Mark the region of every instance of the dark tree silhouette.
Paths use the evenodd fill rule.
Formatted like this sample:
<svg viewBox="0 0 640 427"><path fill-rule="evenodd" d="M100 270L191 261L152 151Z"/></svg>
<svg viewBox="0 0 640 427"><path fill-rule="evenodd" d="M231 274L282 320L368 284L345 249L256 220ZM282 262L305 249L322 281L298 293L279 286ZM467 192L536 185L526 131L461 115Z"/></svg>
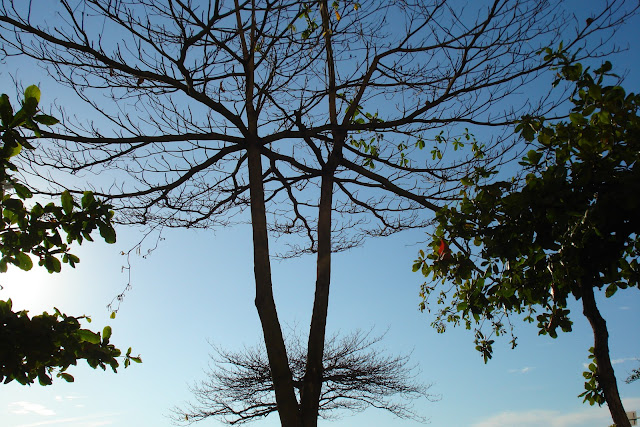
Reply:
<svg viewBox="0 0 640 427"><path fill-rule="evenodd" d="M437 207L458 196L462 178L481 164L495 165L510 159L504 152L513 142L496 137L447 162L445 136L461 134L461 127L499 127L513 122L522 113L543 113L554 107L554 101L526 88L549 65L537 54L541 48L564 41L565 48L582 52L576 60L601 54L602 42L633 10L622 1L611 1L584 23L563 12L561 3L535 0L455 1L339 1L247 0L196 2L189 0L64 0L57 2L3 0L0 7L1 59L9 61L12 54L30 58L44 66L54 79L67 86L101 117L96 122L80 123L64 115L64 132L43 134L55 140L31 160L36 172L47 178L46 166L73 173L105 173L107 184L95 191L118 208L121 222L154 226L207 228L248 221L252 225L256 299L280 417L283 426L316 426L322 387L325 331L329 297L332 253L358 245L366 238L429 225ZM294 236L288 256L312 253L317 255L317 276L303 383L297 395L272 290L269 236Z"/></svg>
<svg viewBox="0 0 640 427"><path fill-rule="evenodd" d="M443 333L448 323L474 328L476 349L482 353L485 362L492 357L493 338L513 330L512 319L521 315L526 322L536 322L540 334L556 338L559 330L570 332L572 325L568 300L574 298L581 303L583 314L591 326L594 338L582 397L592 405L606 403L616 426L630 427L618 388L609 349L609 329L595 299L600 290L608 298L624 289L640 286L640 201L626 195L640 192L640 115L640 96L625 91L608 60L592 71L563 53L556 54L549 48L546 55L557 58L557 83L564 79L574 85L570 98L572 106L567 120L548 121L543 118L525 117L515 129L532 147L521 161L523 179L492 180L495 171L481 170L471 176L462 201L437 212L438 224L430 247L437 249L428 255L422 250L412 269L432 278L421 287L422 307L435 312L434 328ZM429 295L437 295L436 304L428 304ZM517 339L512 335L512 347Z"/></svg>
<svg viewBox="0 0 640 427"><path fill-rule="evenodd" d="M420 421L427 421L424 417L414 412L407 400L422 398L433 400L437 397L427 394L428 386L415 381L415 366L409 365L409 356L387 356L377 346L383 337L371 337L369 333L358 331L345 336L332 335L326 342L323 357L322 389L319 402L319 416L323 418L336 418L342 410L359 412L369 407L383 409L401 418L408 418ZM277 411L271 372L264 344L239 351L229 351L214 346L213 366L207 374L207 379L192 388L197 403L184 408L175 409L173 420L178 423L190 424L213 416L229 424L240 424L258 419ZM303 385L307 356L303 338L294 332L286 341L294 386L298 396Z"/></svg>

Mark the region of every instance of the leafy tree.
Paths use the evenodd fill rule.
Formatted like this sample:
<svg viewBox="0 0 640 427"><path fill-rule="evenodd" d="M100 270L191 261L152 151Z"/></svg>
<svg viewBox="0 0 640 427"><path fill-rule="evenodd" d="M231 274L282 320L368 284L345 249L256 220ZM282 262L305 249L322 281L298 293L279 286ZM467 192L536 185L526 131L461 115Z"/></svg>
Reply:
<svg viewBox="0 0 640 427"><path fill-rule="evenodd" d="M318 415L323 418L335 418L339 410L361 411L369 407L383 409L399 417L424 422L425 418L414 412L408 403L395 400L395 396L402 396L406 399L426 398L432 401L435 397L426 393L429 387L415 381L413 371L415 367L409 366L409 356L386 356L377 346L383 337L371 337L369 333L357 331L342 337L334 335L327 339L323 356L323 383ZM207 374L207 379L194 387L193 391L198 403L183 409L174 409L174 421L183 424L191 424L210 417L217 417L232 425L253 421L277 411L272 377L264 345L246 348L241 351L229 351L215 347L212 357L213 367ZM303 339L294 332L287 341L287 345L291 368L297 393L299 393L303 382L307 357Z"/></svg>
<svg viewBox="0 0 640 427"><path fill-rule="evenodd" d="M640 277L638 261L640 253L640 199L630 196L640 192L640 121L638 117L639 95L626 93L622 86L606 84L612 67L608 61L592 72L569 58L565 52L545 49L546 59L558 60L556 85L563 79L575 85L571 98L573 106L567 120L549 122L543 118L525 117L515 129L533 147L521 161L525 177L506 180L489 179L498 171L477 169L466 178L461 201L437 212L438 225L428 255L422 252L412 268L433 279L422 286L422 309L436 310L428 298L433 295L442 307L437 309L433 325L442 333L448 323L474 328L476 348L486 361L492 357L493 337L504 334L514 315L523 315L526 322L537 322L540 334L556 338L558 330L571 331L570 311L566 301L572 297L582 302L583 313L592 326L594 338L583 396L590 404L607 402L614 421L619 426L629 426L619 395L609 353L607 326L597 307L595 294L602 289L607 298L626 288L638 288Z"/></svg>
<svg viewBox="0 0 640 427"><path fill-rule="evenodd" d="M37 86L29 86L25 91L21 109L14 114L7 94L0 96L0 110L2 142L0 149L0 173L2 214L0 220L0 273L7 271L8 265L12 264L26 271L33 267L32 255L38 260L38 264L52 273L61 271L61 263L67 263L73 268L80 258L70 252L70 244L87 240L92 241L91 233L98 228L105 241L115 243L116 236L111 222L114 213L109 205L96 200L91 192L84 192L80 205L67 190L62 193L60 206L50 202L44 206L37 201L29 208L23 202L32 197L32 191L13 174L19 170L12 160L24 149L33 150L33 146L24 134L24 130L31 131L37 138L42 134L39 125L53 125L59 122L54 117L38 113L40 91ZM30 318L27 311L13 312L11 299L0 301L0 379L7 383L15 380L22 384L31 384L37 379L42 386L52 384L52 372L70 383L75 379L67 371L70 365L76 365L78 359L85 359L92 368L110 366L115 373L121 351L109 343L112 328L106 325L101 334L81 327L81 319L91 320L85 316L76 317L65 315L55 308L53 315L46 312ZM125 357L125 368L132 361L141 362L140 358L131 356L130 348Z"/></svg>
<svg viewBox="0 0 640 427"><path fill-rule="evenodd" d="M575 22L575 33L567 33L569 16L558 2L500 0L462 3L444 1L347 1L247 0L196 2L177 0L63 0L46 6L62 18L42 20L31 12L32 2L4 0L0 9L0 39L8 62L13 54L34 59L104 119L97 125L66 119L63 131L44 134L55 139L55 144L31 158L36 173L51 165L61 172L120 170L112 185L95 193L113 203L122 222L161 227L211 227L250 222L252 228L256 305L262 328L279 415L283 426L316 426L322 390L323 360L331 278L331 254L357 245L371 237L427 226L442 203L457 197L460 181L472 168L500 164L512 142L497 138L469 155L447 163L446 133L457 135L463 126L503 126L514 122L518 110L541 114L555 105L544 98L519 103L518 91L547 70L547 63L535 53L542 47L568 39L567 47L582 50L584 58L603 52L595 34L611 31L636 10L621 1L611 1L586 22ZM270 264L273 255L294 256L303 254L317 255L317 274L308 337L304 378L297 394L275 302ZM292 236L290 250L276 255L270 252L271 237Z"/></svg>

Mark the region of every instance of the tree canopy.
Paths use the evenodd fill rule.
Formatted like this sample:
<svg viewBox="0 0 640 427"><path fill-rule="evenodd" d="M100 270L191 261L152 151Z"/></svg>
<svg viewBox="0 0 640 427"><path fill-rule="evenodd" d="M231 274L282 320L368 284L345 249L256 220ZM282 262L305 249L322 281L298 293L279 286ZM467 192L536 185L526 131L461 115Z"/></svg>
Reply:
<svg viewBox="0 0 640 427"><path fill-rule="evenodd" d="M116 237L112 222L114 213L108 205L94 198L91 192L85 192L79 204L67 190L62 193L60 206L50 202L43 206L38 201L29 207L24 202L32 197L32 190L13 174L20 171L13 161L24 150L34 150L24 131L31 132L37 137L41 136L40 125L50 126L58 123L57 119L44 114L38 114L40 91L37 86L29 86L25 90L21 108L14 114L8 95L4 94L0 97L0 129L3 144L0 148L0 173L2 214L0 220L0 273L6 272L10 264L27 271L33 268L32 256L38 259L38 264L52 273L61 271L62 262L74 267L81 260L69 251L71 243L92 240L91 233L98 229L107 243L115 242ZM52 315L46 312L31 318L25 310L13 312L11 299L0 301L0 380L6 383L15 380L24 385L33 383L36 377L41 385L52 384L52 373L71 383L75 378L66 371L70 365L76 365L78 359L85 359L92 368L110 366L115 373L122 352L109 342L112 333L111 326L105 326L101 334L82 328L81 320L91 321L87 316L74 317L61 313L57 308ZM132 356L130 347L124 359L125 368L132 361L140 362L141 358Z"/></svg>
<svg viewBox="0 0 640 427"><path fill-rule="evenodd" d="M486 361L492 357L494 337L507 333L514 316L521 315L526 322L537 322L540 334L556 338L558 329L568 333L572 327L567 299L582 300L583 312L591 324L594 334L593 361L585 375L584 401L601 404L606 401L617 425L629 425L619 398L609 354L607 326L597 307L594 294L602 289L607 298L626 288L637 288L640 281L640 200L633 196L640 191L640 121L638 117L639 95L628 93L616 83L610 61L592 71L573 61L569 53L545 49L546 58L557 60L558 77L553 86L565 80L574 84L568 120L548 121L541 117L525 116L515 130L532 146L521 162L524 176L507 179L494 179L497 170L477 169L466 178L461 201L440 210L436 216L438 223L428 254L421 252L413 267L432 279L423 285L421 308L435 311L433 326L442 332L448 323L474 328L476 348Z"/></svg>

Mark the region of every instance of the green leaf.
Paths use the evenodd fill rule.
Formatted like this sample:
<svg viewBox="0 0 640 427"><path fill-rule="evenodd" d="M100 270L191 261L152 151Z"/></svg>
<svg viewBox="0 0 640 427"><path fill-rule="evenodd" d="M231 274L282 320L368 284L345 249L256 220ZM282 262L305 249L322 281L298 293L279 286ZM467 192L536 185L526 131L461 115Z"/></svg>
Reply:
<svg viewBox="0 0 640 427"><path fill-rule="evenodd" d="M542 157L542 153L539 152L535 150L529 150L527 154L527 158L529 161L531 165L537 165Z"/></svg>
<svg viewBox="0 0 640 427"><path fill-rule="evenodd" d="M533 141L535 135L535 131L534 130L529 124L525 124L522 128L521 134L524 139L529 142Z"/></svg>
<svg viewBox="0 0 640 427"><path fill-rule="evenodd" d="M66 253L68 254L64 254L67 256L67 261L71 267L75 267L75 263L76 264L81 260L77 256L70 253Z"/></svg>
<svg viewBox="0 0 640 427"><path fill-rule="evenodd" d="M591 105L589 106L583 110L582 114L585 116L589 116L595 111L596 107L595 105Z"/></svg>
<svg viewBox="0 0 640 427"><path fill-rule="evenodd" d="M64 212L68 215L72 213L73 209L73 198L69 191L65 190L61 195L61 201Z"/></svg>
<svg viewBox="0 0 640 427"><path fill-rule="evenodd" d="M37 115L33 117L33 120L38 123L48 126L51 126L56 124L59 123L59 120L51 116L47 115Z"/></svg>
<svg viewBox="0 0 640 427"><path fill-rule="evenodd" d="M618 289L618 287L616 283L612 283L606 288L605 295L608 298L614 295Z"/></svg>
<svg viewBox="0 0 640 427"><path fill-rule="evenodd" d="M110 319L115 319L116 317L116 313L117 312L113 311L112 312L110 315Z"/></svg>
<svg viewBox="0 0 640 427"><path fill-rule="evenodd" d="M10 128L12 128L20 126L24 124L29 115L26 110L22 108L14 115L13 119L9 125Z"/></svg>
<svg viewBox="0 0 640 427"><path fill-rule="evenodd" d="M29 271L33 267L33 263L29 255L22 252L18 252L17 254L16 252L15 258L17 262L17 266L21 269L25 271Z"/></svg>
<svg viewBox="0 0 640 427"><path fill-rule="evenodd" d="M20 110L24 112L24 119L25 123L29 122L32 117L36 114L38 105L38 100L33 97L27 97L23 102L22 109ZM27 127L31 128L30 126Z"/></svg>
<svg viewBox="0 0 640 427"><path fill-rule="evenodd" d="M471 186L473 185L473 181L468 177L466 177L461 179L461 183L465 186Z"/></svg>
<svg viewBox="0 0 640 427"><path fill-rule="evenodd" d="M48 376L43 372L42 372L38 374L38 378L39 384L43 386L50 385L52 384L52 381L50 377Z"/></svg>
<svg viewBox="0 0 640 427"><path fill-rule="evenodd" d="M594 84L589 87L589 94L592 98L596 100L600 100L602 95L601 94L601 90L600 86Z"/></svg>
<svg viewBox="0 0 640 427"><path fill-rule="evenodd" d="M57 273L61 271L61 264L59 260L55 257L50 255L47 255L44 260L40 260L39 264L44 266L50 274L51 273Z"/></svg>
<svg viewBox="0 0 640 427"><path fill-rule="evenodd" d="M92 192L90 191L85 191L83 194L81 201L81 207L85 209L91 206L95 201L95 199Z"/></svg>
<svg viewBox="0 0 640 427"><path fill-rule="evenodd" d="M103 334L102 332L103 338L104 342L108 341L112 334L112 328L109 326L105 326L103 329Z"/></svg>
<svg viewBox="0 0 640 427"><path fill-rule="evenodd" d="M26 88L24 93L25 99L26 101L30 98L35 98L37 104L38 103L39 103L41 95L41 92L37 85L31 85L30 86Z"/></svg>
<svg viewBox="0 0 640 427"><path fill-rule="evenodd" d="M13 118L13 110L11 106L9 98L7 94L2 94L0 98L0 116L1 122L3 127L8 127Z"/></svg>
<svg viewBox="0 0 640 427"><path fill-rule="evenodd" d="M612 63L609 61L605 61L601 67L599 71L603 73L606 73L612 70Z"/></svg>
<svg viewBox="0 0 640 427"><path fill-rule="evenodd" d="M101 225L100 228L100 234L104 239L106 243L108 243L112 244L116 242L116 233L113 227L109 225Z"/></svg>
<svg viewBox="0 0 640 427"><path fill-rule="evenodd" d="M570 113L569 117L572 123L578 125L584 125L586 122L586 118L580 113Z"/></svg>
<svg viewBox="0 0 640 427"><path fill-rule="evenodd" d="M9 151L7 154L7 157L10 158L15 156L19 154L22 150L22 145L16 142L15 142L13 146Z"/></svg>
<svg viewBox="0 0 640 427"><path fill-rule="evenodd" d="M29 188L17 182L13 184L13 187L16 192L16 194L22 199L32 198L32 193Z"/></svg>
<svg viewBox="0 0 640 427"><path fill-rule="evenodd" d="M65 372L61 372L57 374L57 376L63 379L67 382L74 382L74 377L71 375Z"/></svg>
<svg viewBox="0 0 640 427"><path fill-rule="evenodd" d="M92 344L100 344L100 335L97 334L89 330L83 329L77 330L77 334L82 341L84 341L88 342Z"/></svg>

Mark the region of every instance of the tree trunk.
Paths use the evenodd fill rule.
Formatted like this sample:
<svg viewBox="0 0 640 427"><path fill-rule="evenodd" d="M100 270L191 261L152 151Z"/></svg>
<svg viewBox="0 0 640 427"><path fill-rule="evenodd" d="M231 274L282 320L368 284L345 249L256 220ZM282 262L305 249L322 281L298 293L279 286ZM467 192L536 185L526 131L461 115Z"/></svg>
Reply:
<svg viewBox="0 0 640 427"><path fill-rule="evenodd" d="M252 11L251 27L248 35L243 32L241 38L242 51L245 60L244 73L246 78L245 99L247 126L246 138L250 194L250 206L253 237L254 269L256 288L255 304L260 318L275 394L278 413L283 427L301 427L301 421L299 407L295 392L286 349L273 295L270 264L263 176L261 157L261 146L258 134L258 114L254 107L254 77L255 71L254 56L256 40L255 29L255 16ZM238 29L243 29L238 0L235 0Z"/></svg>
<svg viewBox="0 0 640 427"><path fill-rule="evenodd" d="M272 288L266 217L260 149L256 144L249 144L247 151L248 155L250 188L252 232L253 230L254 269L256 288L255 304L260 318L275 392L278 413L283 427L297 427L301 426L299 406L295 395L292 374L290 369L285 345L277 314Z"/></svg>
<svg viewBox="0 0 640 427"><path fill-rule="evenodd" d="M597 365L597 380L602 389L613 420L617 427L630 427L631 425L626 414L619 395L617 384L609 353L608 340L608 333L606 322L599 312L595 300L593 289L589 280L583 280L581 284L583 311L584 315L589 321L592 327L594 335L594 354Z"/></svg>
<svg viewBox="0 0 640 427"><path fill-rule="evenodd" d="M322 178L318 225L318 242L317 275L314 303L309 334L307 354L307 362L301 397L301 408L304 427L313 427L317 426L319 402L322 387L323 371L323 357L328 309L331 268L331 218L333 187L333 172L329 172Z"/></svg>
<svg viewBox="0 0 640 427"><path fill-rule="evenodd" d="M327 70L329 105L329 119L332 126L333 147L323 168L318 219L318 244L317 275L313 309L308 341L306 370L301 393L301 408L303 427L317 427L319 404L323 381L323 357L326 331L331 273L331 241L333 190L335 172L342 156L342 149L346 134L337 131L338 124L336 103L337 93L335 69L332 47L327 0L323 0L320 4L320 9L327 61Z"/></svg>

